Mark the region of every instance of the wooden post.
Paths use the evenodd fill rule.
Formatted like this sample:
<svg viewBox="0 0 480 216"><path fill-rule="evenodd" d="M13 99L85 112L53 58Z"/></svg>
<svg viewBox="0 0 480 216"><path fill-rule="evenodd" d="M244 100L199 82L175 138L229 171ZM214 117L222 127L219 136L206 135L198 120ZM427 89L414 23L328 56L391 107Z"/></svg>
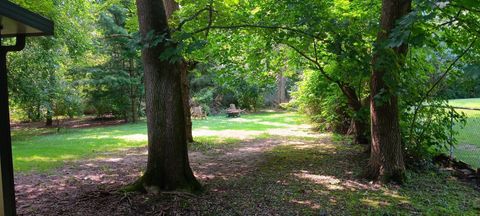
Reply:
<svg viewBox="0 0 480 216"><path fill-rule="evenodd" d="M12 156L11 143L10 130L8 96L7 71L6 68L6 52L2 47L0 51L0 113L0 125L1 123L0 137L1 141L0 146L0 167L1 165L0 174L1 178L0 182L1 186L0 191L0 215L10 216L11 215L15 215L15 199L14 192L13 173Z"/></svg>

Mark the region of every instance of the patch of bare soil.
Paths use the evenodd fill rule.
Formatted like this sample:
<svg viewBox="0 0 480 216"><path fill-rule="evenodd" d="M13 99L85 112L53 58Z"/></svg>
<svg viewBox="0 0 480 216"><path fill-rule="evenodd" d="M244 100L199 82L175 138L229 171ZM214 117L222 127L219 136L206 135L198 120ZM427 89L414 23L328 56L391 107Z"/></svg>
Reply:
<svg viewBox="0 0 480 216"><path fill-rule="evenodd" d="M193 196L189 194L163 194L159 196L137 193L126 194L118 191L125 186L134 182L141 174L145 167L147 156L146 148L129 149L122 152L100 154L96 159L85 160L68 163L62 168L46 174L31 173L27 174L17 174L15 178L16 186L18 215L140 215L173 215L177 214L202 215L208 213L223 214L220 210L214 210L220 207L215 205L215 200L221 200L223 195L230 192L224 183L232 179L251 174L256 171L256 166L264 160L264 153L272 148L285 142L284 140L254 140L243 143L236 148L226 149L217 149L206 154L199 152L190 153L191 165L197 177L205 187L206 192L198 196ZM197 203L203 207L199 208L193 205L185 209L185 203ZM221 209L229 208L226 204L222 203ZM209 205L206 211L205 205Z"/></svg>
<svg viewBox="0 0 480 216"><path fill-rule="evenodd" d="M55 120L53 126L50 128L87 128L92 127L111 126L115 125L124 124L126 120L122 120L108 117L103 118L91 117L85 117L87 118L69 119L59 120ZM25 123L11 123L11 128L14 129L37 128L49 128L45 126L45 122L29 122Z"/></svg>

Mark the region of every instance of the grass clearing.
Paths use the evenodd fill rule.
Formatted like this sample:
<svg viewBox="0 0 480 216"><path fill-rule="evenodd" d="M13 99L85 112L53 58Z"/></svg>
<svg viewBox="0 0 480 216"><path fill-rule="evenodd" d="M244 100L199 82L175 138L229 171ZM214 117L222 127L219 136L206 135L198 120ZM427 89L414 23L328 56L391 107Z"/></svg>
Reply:
<svg viewBox="0 0 480 216"><path fill-rule="evenodd" d="M471 108L476 108L480 109L480 98L473 98L469 99L459 99L451 100L450 99L449 104L456 107Z"/></svg>
<svg viewBox="0 0 480 216"><path fill-rule="evenodd" d="M318 215L324 213L330 215L480 215L480 194L471 185L458 181L447 173L432 170L420 173L408 172L408 182L403 186L374 184L362 178L362 168L366 166L368 158L362 146L352 145L343 137L330 134L311 134L305 126L306 119L301 115L293 113L262 113L229 120L222 116L211 117L207 120L194 121L195 143L189 147L196 151L190 159L197 176L206 188L206 192L196 198L175 198L170 200L145 199L144 195L131 195L133 204L119 203L120 209L131 209L132 205L145 210L145 205L159 210L169 205L176 214L188 214L201 212L207 215ZM20 130L14 131L15 170L22 172L21 177L24 183L17 185L25 190L47 190L42 199L47 201L59 196L58 183L65 184L69 194L85 192L90 198L93 186L100 190L108 185L100 182L123 182L127 178L135 179L139 177L146 158L145 150L132 148L146 146L146 126L144 121L139 123L95 128L63 130L59 133L46 129L26 131ZM82 203L92 209L92 215L106 206L97 200L78 201L67 197L65 208L69 210L80 208ZM31 206L39 197L21 194L21 205ZM51 169L62 166L66 162L89 157L89 160L67 165L67 171ZM31 186L31 176L36 176L37 181L42 181L42 187ZM100 199L120 200L115 193L107 194ZM36 211L56 215L41 204ZM130 153L116 151L130 148ZM42 172L26 172L34 170ZM152 202L147 205L142 202ZM181 207L175 208L181 202ZM109 152L114 154L101 154Z"/></svg>
<svg viewBox="0 0 480 216"><path fill-rule="evenodd" d="M458 126L454 128L459 132L456 138L458 139L459 143L454 150L454 156L463 161L471 165L475 168L480 168L480 111L474 110L461 109L457 109L458 112L462 112L466 115L467 119L465 127L460 127ZM472 108L480 109L480 98L473 99L463 99L451 100L450 104L455 107Z"/></svg>
<svg viewBox="0 0 480 216"><path fill-rule="evenodd" d="M44 171L61 166L64 162L98 156L98 153L109 151L116 151L129 148L141 147L147 145L147 129L145 121L136 123L113 126L97 127L81 129L63 129L59 132L54 128L33 128L13 130L12 134L15 171ZM194 137L197 142L191 145L191 149L205 151L220 146L230 146L243 140L280 135L288 136L293 134L288 134L289 128L305 124L306 118L302 115L295 113L282 113L267 112L257 114L245 115L240 118L231 119L224 116L213 116L205 120L193 120Z"/></svg>

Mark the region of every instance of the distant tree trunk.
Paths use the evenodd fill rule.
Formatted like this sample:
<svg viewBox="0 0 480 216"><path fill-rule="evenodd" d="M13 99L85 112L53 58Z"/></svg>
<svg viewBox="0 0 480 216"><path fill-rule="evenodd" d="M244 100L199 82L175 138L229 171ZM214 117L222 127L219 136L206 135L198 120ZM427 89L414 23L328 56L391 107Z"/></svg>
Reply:
<svg viewBox="0 0 480 216"><path fill-rule="evenodd" d="M283 103L287 102L286 93L286 79L284 76L284 72L285 68L283 69L281 69L279 74L277 76L277 102L279 105Z"/></svg>
<svg viewBox="0 0 480 216"><path fill-rule="evenodd" d="M383 44L388 38L390 33L395 26L397 20L410 12L411 8L411 0L383 0L382 5L382 11L380 24L381 28L378 34L377 41L378 48L373 57L372 63L373 67L371 78L371 97L370 101L371 123L371 136L372 140L371 147L371 157L369 162L368 173L369 177L373 179L381 179L385 181L393 181L401 183L404 181L404 177L405 167L403 158L400 126L399 122L398 99L396 93L391 91L391 87L385 82L385 78L398 82L398 69L395 65L403 65L402 59L406 54L409 48L405 44L393 50L396 55L392 58L394 62L389 58L390 65L378 64L382 58L388 57L390 52ZM382 97L382 101L376 100L376 96Z"/></svg>
<svg viewBox="0 0 480 216"><path fill-rule="evenodd" d="M369 141L367 133L367 130L369 122L364 119L360 116L352 116L352 122L350 127L349 132L354 135L354 143L359 144L368 144ZM365 106L362 102L354 88L350 86L345 85L341 85L340 88L343 93L347 98L348 106L357 114L361 113Z"/></svg>
<svg viewBox="0 0 480 216"><path fill-rule="evenodd" d="M148 140L148 160L146 172L136 186L141 185L143 189L154 193L163 190L188 190L193 191L198 190L202 187L195 178L189 164L186 139L184 111L184 106L182 98L181 75L182 67L181 63L172 63L168 60L162 60L158 57L170 46L175 46L161 43L153 47L144 47L142 51L142 58L144 65L146 98L147 112ZM140 28L141 35L145 38L148 33L153 31L157 35L164 35L168 39L170 36L166 13L162 1L156 0L136 0L137 5Z"/></svg>
<svg viewBox="0 0 480 216"><path fill-rule="evenodd" d="M179 4L174 0L163 0L167 17L169 19L170 19L174 12L179 9Z"/></svg>
<svg viewBox="0 0 480 216"><path fill-rule="evenodd" d="M182 97L184 105L184 111L185 109L184 115L186 123L186 134L187 142L191 143L192 141L193 143L192 124L190 108L190 93L189 86L190 86L188 78L188 67L187 62L183 61L182 64L183 64L181 74L182 72ZM179 9L179 4L174 0L163 0L166 12L167 18L170 19L174 12Z"/></svg>
<svg viewBox="0 0 480 216"><path fill-rule="evenodd" d="M48 109L46 116L46 124L44 124L48 127L54 126L53 125L53 115L51 111L49 110Z"/></svg>
<svg viewBox="0 0 480 216"><path fill-rule="evenodd" d="M130 92L131 118L133 123L135 123L137 120L137 105L136 100L137 102L137 96L135 87L135 83L131 83L130 86ZM134 64L134 60L135 59L131 58L129 60L129 73L130 81L132 81L135 77Z"/></svg>

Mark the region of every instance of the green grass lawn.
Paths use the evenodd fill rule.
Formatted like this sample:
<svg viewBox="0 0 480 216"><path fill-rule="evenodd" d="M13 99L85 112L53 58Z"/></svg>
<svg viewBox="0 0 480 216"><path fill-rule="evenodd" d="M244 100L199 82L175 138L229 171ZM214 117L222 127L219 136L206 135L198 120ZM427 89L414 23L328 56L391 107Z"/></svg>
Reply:
<svg viewBox="0 0 480 216"><path fill-rule="evenodd" d="M193 124L196 143L192 144L191 149L202 151L242 143L246 140L257 139L263 143L267 139L283 139L284 143L276 146L261 156L263 160L256 165L255 172L230 178L213 178L208 184L210 189L218 188L205 194L207 203L191 202L195 209L206 207L206 212L220 214L217 208L224 208L224 212L235 210L249 214L256 214L265 207L286 215L316 215L320 212L326 212L330 215L477 215L480 210L480 195L468 184L458 181L447 173L432 170L427 172L408 172L408 182L403 186L373 184L361 178L363 168L367 165L368 157L364 156L364 147L357 145L351 145L335 136L315 136L303 131L307 119L302 115L294 113L260 113L229 119L222 116L209 117L208 120L195 120ZM55 129L13 130L14 165L16 171L24 172L33 171L47 172L51 169L62 166L66 162L85 158L102 157L101 153L136 147L145 146L147 141L145 121L133 124L82 129L66 129L57 134ZM209 208L210 203L216 203L214 208ZM224 193L224 189L228 189L228 193ZM189 205L187 201L181 205Z"/></svg>
<svg viewBox="0 0 480 216"><path fill-rule="evenodd" d="M13 143L14 165L16 171L31 171L33 170L42 171L61 166L65 161L69 161L96 156L101 152L122 150L121 149L146 146L147 140L147 129L145 121L133 124L127 124L115 126L99 127L83 129L63 129L58 133L53 129L31 129L13 130L12 135ZM190 147L196 150L206 150L221 144L225 145L238 143L243 139L254 138L269 135L269 131L277 129L287 129L292 126L303 124L306 119L302 115L293 113L262 113L258 114L245 115L240 118L230 119L223 116L216 116L210 117L206 120L193 120L194 135L197 142Z"/></svg>
<svg viewBox="0 0 480 216"><path fill-rule="evenodd" d="M456 107L475 108L479 108L480 110L480 98L474 98L470 99L461 99L451 100L450 99L449 104Z"/></svg>
<svg viewBox="0 0 480 216"><path fill-rule="evenodd" d="M463 109L457 109L458 112L462 112L467 116L467 121L465 127L461 127L457 126L456 129L459 133L456 138L459 140L459 144L454 150L454 156L459 159L471 165L475 168L480 168L480 111ZM480 98L476 98L472 99L464 99L450 100L449 104L456 107L471 108L480 108Z"/></svg>
<svg viewBox="0 0 480 216"><path fill-rule="evenodd" d="M464 112L467 118L466 121L466 125L462 128L457 126L456 128L459 133L456 138L458 139L458 146L454 150L454 156L463 161L471 165L476 168L480 168L480 111L464 110L458 110L456 111Z"/></svg>

